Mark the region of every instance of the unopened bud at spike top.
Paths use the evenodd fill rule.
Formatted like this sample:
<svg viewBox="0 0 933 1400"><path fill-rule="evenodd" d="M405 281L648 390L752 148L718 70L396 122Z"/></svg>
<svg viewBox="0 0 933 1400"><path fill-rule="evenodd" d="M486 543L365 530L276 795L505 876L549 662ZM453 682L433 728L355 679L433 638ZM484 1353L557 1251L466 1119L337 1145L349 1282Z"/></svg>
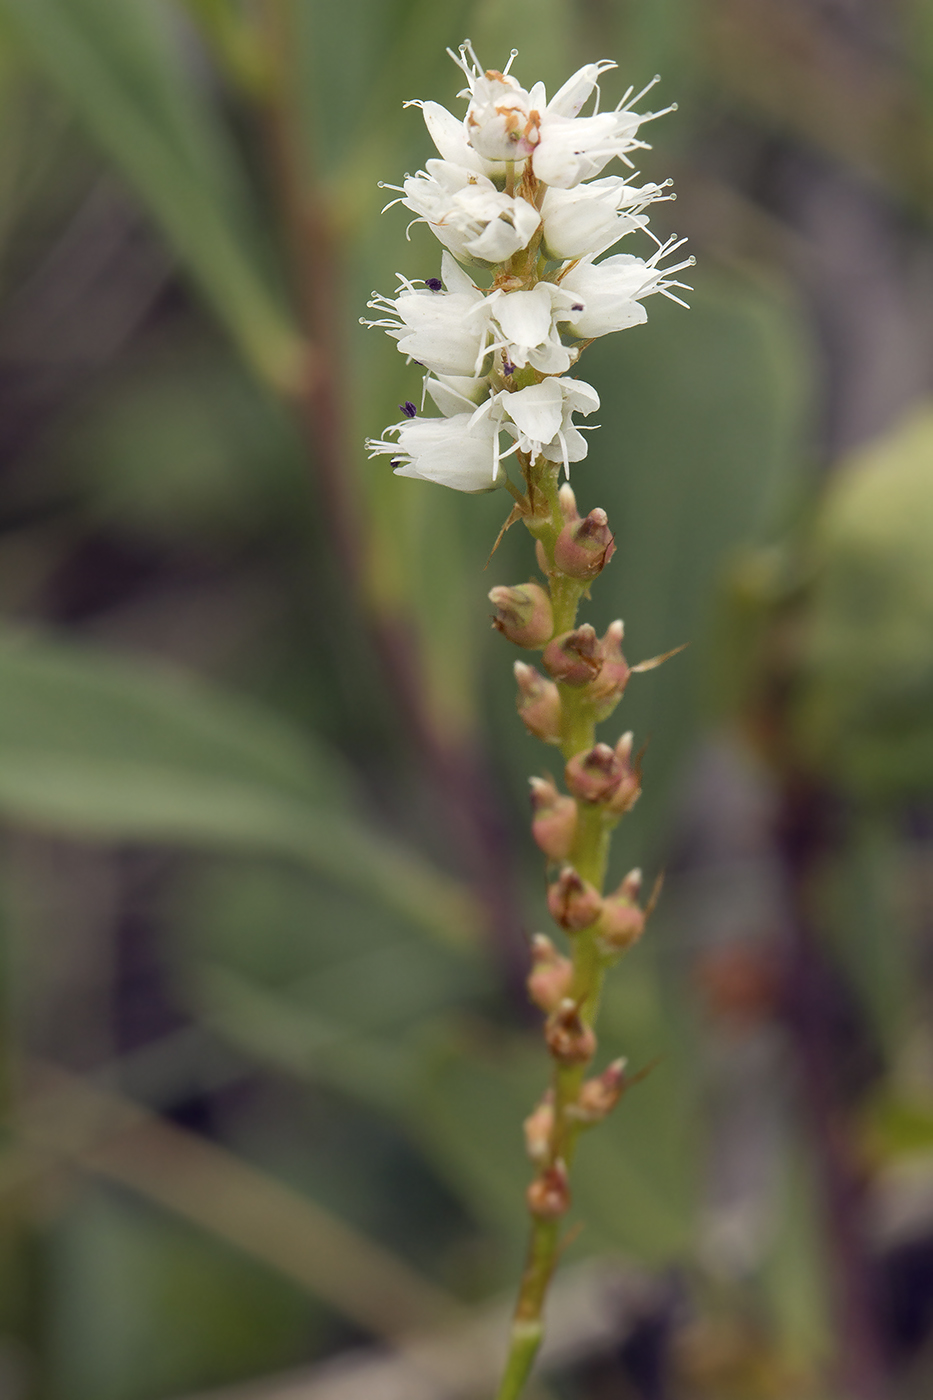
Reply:
<svg viewBox="0 0 933 1400"><path fill-rule="evenodd" d="M524 1120L523 1127L526 1151L528 1156L535 1164L539 1165L546 1161L549 1153L555 1120L552 1091L548 1090L544 1097L529 1116Z"/></svg>
<svg viewBox="0 0 933 1400"><path fill-rule="evenodd" d="M546 646L543 655L544 665L554 680L575 686L582 686L592 681L599 675L602 665L598 637L590 624L583 625L553 638Z"/></svg>
<svg viewBox="0 0 933 1400"><path fill-rule="evenodd" d="M564 865L557 880L550 885L547 894L548 908L556 923L567 932L575 932L588 927L596 921L602 909L602 897L593 885L583 879L571 865Z"/></svg>
<svg viewBox="0 0 933 1400"><path fill-rule="evenodd" d="M544 645L553 634L553 613L549 596L541 586L533 582L514 587L498 586L489 591L488 597L497 609L496 615L493 619L493 626L515 644L527 648L536 648Z"/></svg>
<svg viewBox="0 0 933 1400"><path fill-rule="evenodd" d="M557 1219L566 1213L570 1206L571 1200L567 1170L563 1162L559 1160L531 1182L527 1190L526 1199L530 1213L538 1219Z"/></svg>
<svg viewBox="0 0 933 1400"><path fill-rule="evenodd" d="M620 700L632 673L620 648L624 633L624 624L620 619L611 623L599 645L599 652L602 664L599 673L589 685L588 697L593 707L595 719L600 722L608 718Z"/></svg>
<svg viewBox="0 0 933 1400"><path fill-rule="evenodd" d="M530 1000L544 1012L550 1013L567 997L573 981L573 964L569 959L560 954L550 939L542 934L535 934L532 940L532 967L526 983Z"/></svg>
<svg viewBox="0 0 933 1400"><path fill-rule="evenodd" d="M533 809L532 834L539 848L553 861L565 860L572 848L578 826L578 809L574 798L559 793L553 782L533 777L529 780L531 787L531 797Z"/></svg>
<svg viewBox="0 0 933 1400"><path fill-rule="evenodd" d="M568 1108L569 1115L586 1124L595 1124L605 1119L619 1101L626 1086L626 1060L621 1058L612 1063L599 1075L584 1082L576 1102Z"/></svg>
<svg viewBox="0 0 933 1400"><path fill-rule="evenodd" d="M554 546L554 563L563 573L580 580L588 581L597 577L615 552L614 538L608 524L608 519L604 510L595 507L584 519L569 521L560 532Z"/></svg>
<svg viewBox="0 0 933 1400"><path fill-rule="evenodd" d="M595 1033L581 1018L579 1006L568 997L550 1015L545 1027L545 1039L552 1056L563 1065L586 1064L593 1056L598 1048Z"/></svg>
<svg viewBox="0 0 933 1400"><path fill-rule="evenodd" d="M515 662L514 671L519 690L517 705L519 715L530 733L546 743L557 744L561 743L561 699L556 683L542 676L535 668L522 662Z"/></svg>
<svg viewBox="0 0 933 1400"><path fill-rule="evenodd" d="M598 743L592 749L583 751L573 756L565 766L565 776L567 785L573 795L583 801L595 804L609 802L628 772L624 761L620 760L614 749L604 743Z"/></svg>
<svg viewBox="0 0 933 1400"><path fill-rule="evenodd" d="M614 750L617 760L623 771L622 777L617 787L606 803L606 810L614 816L621 816L633 808L641 793L641 774L640 759L633 764L631 760L633 741L633 734L629 731L622 735Z"/></svg>

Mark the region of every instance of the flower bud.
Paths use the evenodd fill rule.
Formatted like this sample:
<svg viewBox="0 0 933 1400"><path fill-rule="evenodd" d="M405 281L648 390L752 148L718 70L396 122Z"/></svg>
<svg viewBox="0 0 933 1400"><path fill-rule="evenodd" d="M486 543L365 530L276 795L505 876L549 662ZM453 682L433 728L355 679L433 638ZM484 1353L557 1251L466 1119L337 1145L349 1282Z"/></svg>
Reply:
<svg viewBox="0 0 933 1400"><path fill-rule="evenodd" d="M627 1061L621 1057L608 1066L600 1075L585 1081L580 1090L576 1103L568 1106L567 1112L572 1117L586 1124L595 1124L605 1119L618 1102L627 1086L625 1072Z"/></svg>
<svg viewBox="0 0 933 1400"><path fill-rule="evenodd" d="M578 815L576 801L571 797L560 794L553 783L533 776L529 781L532 789L531 796L533 809L532 834L539 847L551 860L558 861L566 859L573 845L577 827Z"/></svg>
<svg viewBox="0 0 933 1400"><path fill-rule="evenodd" d="M606 802L611 799L626 776L627 770L624 760L618 757L615 750L605 743L598 743L592 749L583 751L573 756L565 766L565 776L568 787L575 797L593 804Z"/></svg>
<svg viewBox="0 0 933 1400"><path fill-rule="evenodd" d="M574 492L568 481L559 488L558 495L559 506L565 523L571 523L580 519Z"/></svg>
<svg viewBox="0 0 933 1400"><path fill-rule="evenodd" d="M543 661L548 672L555 680L571 685L582 686L598 676L602 667L602 659L595 631L590 624L585 624L571 631L560 635L550 640L544 650Z"/></svg>
<svg viewBox="0 0 933 1400"><path fill-rule="evenodd" d="M527 1204L531 1214L540 1219L555 1219L566 1213L571 1201L567 1168L559 1158L553 1165L546 1170L529 1185L526 1195Z"/></svg>
<svg viewBox="0 0 933 1400"><path fill-rule="evenodd" d="M545 1038L551 1055L563 1065L583 1064L589 1061L596 1052L597 1045L595 1033L581 1018L578 1004L567 997L550 1015L545 1027Z"/></svg>
<svg viewBox="0 0 933 1400"><path fill-rule="evenodd" d="M606 801L606 810L616 816L621 816L632 808L641 794L641 767L640 756L632 764L631 757L633 735L629 730L619 740L614 750L617 761L622 769L622 777L611 796Z"/></svg>
<svg viewBox="0 0 933 1400"><path fill-rule="evenodd" d="M493 626L515 644L527 648L538 648L549 640L553 633L553 614L550 599L546 591L537 583L531 582L515 587L498 586L489 591L488 597L498 611L493 619Z"/></svg>
<svg viewBox="0 0 933 1400"><path fill-rule="evenodd" d="M615 552L614 537L609 527L607 514L600 508L594 508L584 519L569 521L560 532L554 546L554 562L563 573L581 580L592 580L600 573Z"/></svg>
<svg viewBox="0 0 933 1400"><path fill-rule="evenodd" d="M559 744L561 739L561 702L559 692L554 682L545 678L534 668L522 662L515 662L514 671L519 690L517 706L519 714L529 732L546 743Z"/></svg>
<svg viewBox="0 0 933 1400"><path fill-rule="evenodd" d="M662 881L660 877L645 908L641 908L637 902L641 887L641 871L636 868L627 875L613 893L605 897L596 930L602 948L608 953L615 954L624 952L642 938L647 921L657 901Z"/></svg>
<svg viewBox="0 0 933 1400"><path fill-rule="evenodd" d="M620 619L610 625L600 643L601 668L599 673L590 684L588 696L594 707L595 717L598 723L609 717L621 698L628 682L631 671L621 650L621 644L624 633L624 624Z"/></svg>
<svg viewBox="0 0 933 1400"><path fill-rule="evenodd" d="M535 934L532 940L532 968L526 983L530 1000L546 1013L552 1012L569 993L573 977L573 966L570 960L559 953L550 939L542 934Z"/></svg>
<svg viewBox="0 0 933 1400"><path fill-rule="evenodd" d="M536 541L535 548L536 561L541 571L546 577L550 577L554 572L554 568L549 559L543 542L540 539Z"/></svg>
<svg viewBox="0 0 933 1400"><path fill-rule="evenodd" d="M540 1165L547 1159L555 1120L552 1091L548 1090L540 1102L529 1116L524 1120L523 1127L526 1151L529 1157L535 1164Z"/></svg>
<svg viewBox="0 0 933 1400"><path fill-rule="evenodd" d="M556 882L550 885L547 895L548 908L556 923L566 931L574 932L590 926L597 920L602 908L602 898L593 885L583 880L572 866L564 865Z"/></svg>

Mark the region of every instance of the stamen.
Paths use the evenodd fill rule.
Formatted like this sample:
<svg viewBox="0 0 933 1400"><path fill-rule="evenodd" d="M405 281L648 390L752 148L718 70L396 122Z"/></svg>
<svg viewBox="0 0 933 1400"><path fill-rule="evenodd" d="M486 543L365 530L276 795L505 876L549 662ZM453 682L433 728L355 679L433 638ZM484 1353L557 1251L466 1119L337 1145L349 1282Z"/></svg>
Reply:
<svg viewBox="0 0 933 1400"><path fill-rule="evenodd" d="M406 401L398 406L400 410L407 418L412 419L416 416L417 412L415 404L410 401Z"/></svg>
<svg viewBox="0 0 933 1400"><path fill-rule="evenodd" d="M440 292L443 285L441 279L436 277L432 277L427 279L425 284L428 289L433 292Z"/></svg>

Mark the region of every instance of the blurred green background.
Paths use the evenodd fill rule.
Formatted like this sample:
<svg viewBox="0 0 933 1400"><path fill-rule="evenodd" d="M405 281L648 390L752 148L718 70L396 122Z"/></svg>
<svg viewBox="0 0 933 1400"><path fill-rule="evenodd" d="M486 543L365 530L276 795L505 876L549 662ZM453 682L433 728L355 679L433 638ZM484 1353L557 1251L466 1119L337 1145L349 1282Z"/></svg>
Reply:
<svg viewBox="0 0 933 1400"><path fill-rule="evenodd" d="M568 1253L566 1345L541 1387L568 1400L920 1400L933 1384L933 5L924 0L186 0L0 0L0 916L1 922L0 1395L8 1400L154 1400L214 1392L329 1400L342 1357L345 1399L489 1394L483 1348L459 1358L456 1382L366 1369L380 1344L468 1319L514 1284L524 1236L522 1122L547 1078L539 1031L523 994L527 934L546 925L542 863L527 834L526 778L548 760L515 719L509 647L489 626L488 587L529 577L533 551L518 529L486 560L510 503L401 480L362 450L419 386L390 341L358 325L371 289L437 273L438 246L380 191L432 154L414 97L457 107L458 74L443 50L468 36L491 67L518 46L517 76L556 88L580 63L611 56L605 101L661 72L656 105L680 105L650 130L642 177L675 180L678 202L656 206L655 231L687 235L697 260L689 311L654 297L647 325L592 346L581 373L601 392L600 428L573 479L581 506L607 509L619 548L587 615L599 628L623 615L630 661L692 644L660 671L634 678L620 717L646 743L645 795L615 841L616 880L635 863L668 879L650 934L610 983L599 1055L657 1067L581 1151L574 1212L586 1225Z"/></svg>

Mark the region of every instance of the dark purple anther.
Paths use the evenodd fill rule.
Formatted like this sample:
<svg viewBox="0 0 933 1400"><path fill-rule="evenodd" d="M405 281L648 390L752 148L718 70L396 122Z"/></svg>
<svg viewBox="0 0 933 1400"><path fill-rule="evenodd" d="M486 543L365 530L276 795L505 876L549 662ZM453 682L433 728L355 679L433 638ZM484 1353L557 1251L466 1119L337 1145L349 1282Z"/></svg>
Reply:
<svg viewBox="0 0 933 1400"><path fill-rule="evenodd" d="M503 372L505 376L511 376L515 371L516 366L506 358L503 359Z"/></svg>
<svg viewBox="0 0 933 1400"><path fill-rule="evenodd" d="M579 303L572 305L571 310L575 312L583 311L585 309L583 304Z"/></svg>
<svg viewBox="0 0 933 1400"><path fill-rule="evenodd" d="M393 459L389 461L392 468L396 468L401 467L402 463L400 459Z"/></svg>
<svg viewBox="0 0 933 1400"><path fill-rule="evenodd" d="M400 411L408 418L415 418L417 411L415 404L410 401L406 401L404 404L400 404L399 407Z"/></svg>
<svg viewBox="0 0 933 1400"><path fill-rule="evenodd" d="M426 280L426 287L433 292L438 292L442 290L442 282L440 278L433 277Z"/></svg>

